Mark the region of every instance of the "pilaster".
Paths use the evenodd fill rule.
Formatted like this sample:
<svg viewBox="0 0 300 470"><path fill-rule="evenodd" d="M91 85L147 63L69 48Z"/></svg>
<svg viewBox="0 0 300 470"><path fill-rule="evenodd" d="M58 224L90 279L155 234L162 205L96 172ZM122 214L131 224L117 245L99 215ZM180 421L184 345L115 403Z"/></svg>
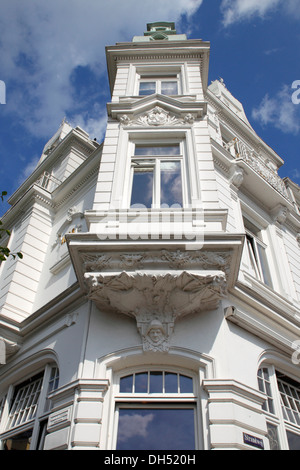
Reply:
<svg viewBox="0 0 300 470"><path fill-rule="evenodd" d="M261 407L264 401L265 397L262 393L234 380L222 379L203 380L203 386L208 394L208 417L210 428L210 433L211 449L218 450L251 450L262 449L269 450L269 441L266 437L267 431L265 418L261 411Z"/></svg>

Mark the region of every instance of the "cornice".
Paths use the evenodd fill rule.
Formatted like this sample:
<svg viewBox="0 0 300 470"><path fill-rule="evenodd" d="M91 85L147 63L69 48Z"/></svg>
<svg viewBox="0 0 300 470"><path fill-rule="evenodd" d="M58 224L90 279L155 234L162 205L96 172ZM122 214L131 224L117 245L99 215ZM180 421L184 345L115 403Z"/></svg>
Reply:
<svg viewBox="0 0 300 470"><path fill-rule="evenodd" d="M74 129L49 153L49 154L35 169L33 172L26 180L8 200L9 204L14 205L29 187L37 181L41 175L51 167L56 160L62 157L64 152L73 145L79 146L83 153L90 155L98 148L99 144L86 138L81 134Z"/></svg>

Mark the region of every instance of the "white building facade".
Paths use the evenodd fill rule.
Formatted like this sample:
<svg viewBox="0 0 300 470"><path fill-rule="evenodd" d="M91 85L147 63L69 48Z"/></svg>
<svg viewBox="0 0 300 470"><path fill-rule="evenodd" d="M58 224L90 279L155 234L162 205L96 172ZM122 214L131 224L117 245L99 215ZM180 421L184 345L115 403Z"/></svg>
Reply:
<svg viewBox="0 0 300 470"><path fill-rule="evenodd" d="M72 128L65 121L45 147L37 168L10 199L11 207L1 221L12 232L7 244L12 252L23 252L23 259L11 257L0 266L0 440L2 449L135 450L300 449L300 277L299 273L300 195L298 185L277 175L283 160L254 132L239 101L232 96L221 79L208 86L209 43L177 34L173 23L151 23L142 37L106 48L111 100L107 105L108 121L104 140L100 145L81 128Z"/></svg>

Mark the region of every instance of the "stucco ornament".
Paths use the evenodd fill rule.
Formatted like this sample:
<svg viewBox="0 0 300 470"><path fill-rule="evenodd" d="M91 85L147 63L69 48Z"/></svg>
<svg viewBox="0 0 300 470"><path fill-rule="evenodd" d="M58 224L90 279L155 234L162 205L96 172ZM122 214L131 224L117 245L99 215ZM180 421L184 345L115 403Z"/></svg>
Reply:
<svg viewBox="0 0 300 470"><path fill-rule="evenodd" d="M15 342L9 340L5 338L0 336L0 365L6 364L6 359L16 353L20 349L20 345L19 345Z"/></svg>
<svg viewBox="0 0 300 470"><path fill-rule="evenodd" d="M169 113L169 112L158 106L156 106L148 112L137 117L130 117L127 115L123 115L119 117L120 123L124 126L135 126L156 127L170 125L190 125L194 123L195 118L192 113L188 113L183 117L178 117Z"/></svg>
<svg viewBox="0 0 300 470"><path fill-rule="evenodd" d="M165 330L164 326L158 319L154 319L147 325L140 325L139 329L142 337L143 343L143 347L144 351L150 351L157 352L155 351L165 352L169 350L169 336Z"/></svg>
<svg viewBox="0 0 300 470"><path fill-rule="evenodd" d="M170 338L173 332L176 319L187 315L205 310L211 310L217 308L220 300L226 293L227 286L225 273L221 271L214 271L194 273L180 270L169 272L128 272L124 271L118 274L112 273L104 273L86 272L85 277L89 290L88 297L94 301L98 308L126 314L136 319L138 329L142 338L144 351L168 351L170 343ZM156 325L156 333L153 332Z"/></svg>

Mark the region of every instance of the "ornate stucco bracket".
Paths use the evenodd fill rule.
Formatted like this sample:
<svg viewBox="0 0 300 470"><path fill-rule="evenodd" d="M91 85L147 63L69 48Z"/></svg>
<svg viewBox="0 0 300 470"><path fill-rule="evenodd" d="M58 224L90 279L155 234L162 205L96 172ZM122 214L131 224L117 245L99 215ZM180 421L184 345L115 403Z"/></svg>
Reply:
<svg viewBox="0 0 300 470"><path fill-rule="evenodd" d="M144 351L168 351L176 319L187 315L205 310L217 309L220 299L226 294L227 286L225 273L221 271L205 271L196 273L185 271L174 271L170 272L137 272L105 273L88 272L84 274L89 287L88 297L95 302L98 308L126 314L136 319L138 330L141 334Z"/></svg>
<svg viewBox="0 0 300 470"><path fill-rule="evenodd" d="M9 340L1 336L0 337L0 365L2 365L6 364L7 358L11 356L16 353L20 349L20 345L17 343Z"/></svg>

